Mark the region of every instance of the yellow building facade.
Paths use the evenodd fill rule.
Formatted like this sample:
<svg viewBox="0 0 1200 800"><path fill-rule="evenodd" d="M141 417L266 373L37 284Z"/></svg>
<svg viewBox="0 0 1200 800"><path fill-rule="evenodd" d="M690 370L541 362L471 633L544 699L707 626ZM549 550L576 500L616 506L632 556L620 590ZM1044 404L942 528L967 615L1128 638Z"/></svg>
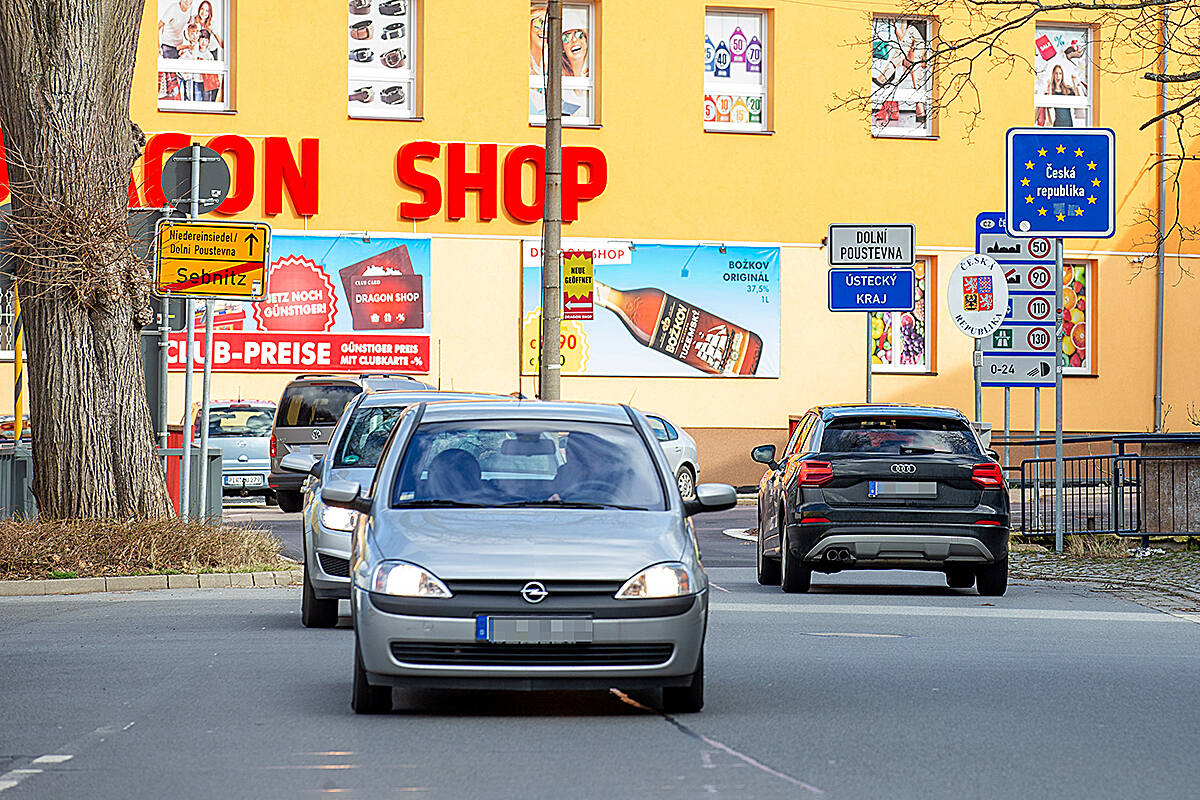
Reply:
<svg viewBox="0 0 1200 800"><path fill-rule="evenodd" d="M655 250L673 271L688 248L717 264L730 253L768 253L772 271L762 316L706 299L715 317L764 334L762 369L749 375L710 374L653 353L611 307L595 307L608 335L641 352L627 374L603 359L604 336L593 337L594 374L564 375L561 392L566 399L622 402L665 415L699 439L703 478L750 484L762 471L747 457L750 445L784 438L790 417L816 404L863 400L868 346L874 351L873 400L973 407L972 341L956 329L947 309L945 275L975 249L976 214L1005 209L1005 131L1012 126L1069 123L1112 128L1116 132L1117 234L1111 239L1065 241L1066 259L1084 280L1070 282L1086 332L1063 387L1067 431L1144 431L1154 427L1156 287L1153 272L1138 270L1150 229L1138 221L1139 209L1156 209L1156 129L1138 130L1158 102L1142 80L1106 67L1102 30L1069 18L1050 18L1009 35L1010 46L1028 51L1035 68L977 75L982 114L969 138L961 108L935 109L942 76L922 73L920 55L935 30L962 21L903 19L886 3L801 4L768 0L742 6L678 0L649 4L602 0L566 4L563 50L547 45L538 64L539 6L520 2L447 3L436 0L351 0L348 6L223 0L196 23L201 3L147 3L133 88L132 118L150 136L169 134L170 147L232 136L248 142L253 156L225 151L244 210L209 217L270 223L276 234L324 232L345 238L412 237L429 244L424 328L429 362L413 372L444 388L536 394L536 378L521 372L530 311L526 246L541 235L541 223L521 219L536 202L537 160L518 148L543 144L541 74L562 57L567 120L563 144L574 149L579 218L563 226L564 240L633 251L632 263L596 268L597 281L619 273L627 290L639 288L638 259ZM864 314L828 311L825 237L829 223L913 223L924 304L919 316L889 315L876 322L870 344ZM1189 429L1188 410L1200 390L1191 362L1190 324L1200 292L1188 271L1197 254L1184 252L1168 266L1163 399L1168 430ZM295 371L216 371L213 397L275 399ZM1012 389L1012 428L1032 430L1033 390ZM1003 422L1003 389L983 393L983 419L999 429ZM831 107L848 94L875 91L872 113ZM151 204L148 179L141 164L134 170L139 205ZM171 379L171 418L182 415L182 376ZM1053 429L1054 395L1042 390L1042 428ZM454 209L455 169L465 177L464 204ZM734 277L727 291L753 294L750 278ZM199 65L186 61L187 53L212 53Z"/></svg>

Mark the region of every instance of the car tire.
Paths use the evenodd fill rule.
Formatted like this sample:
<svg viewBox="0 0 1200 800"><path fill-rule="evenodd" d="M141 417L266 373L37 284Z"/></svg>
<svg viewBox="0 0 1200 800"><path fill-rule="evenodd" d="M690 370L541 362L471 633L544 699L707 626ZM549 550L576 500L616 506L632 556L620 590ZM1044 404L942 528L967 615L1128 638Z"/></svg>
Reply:
<svg viewBox="0 0 1200 800"><path fill-rule="evenodd" d="M310 572L306 563L304 573L302 592L302 624L308 628L328 628L335 627L338 621L338 600L317 598L310 579Z"/></svg>
<svg viewBox="0 0 1200 800"><path fill-rule="evenodd" d="M702 647L699 655L696 672L692 673L690 684L683 686L672 686L663 688L663 711L667 713L694 713L702 710L704 703L704 656Z"/></svg>
<svg viewBox="0 0 1200 800"><path fill-rule="evenodd" d="M1005 594L1007 588L1008 574L1007 558L997 563L980 567L976 571L976 580L978 591L981 596L1001 596Z"/></svg>
<svg viewBox="0 0 1200 800"><path fill-rule="evenodd" d="M363 664L358 639L356 635L355 640L355 658L351 705L352 710L357 714L377 714L390 712L392 708L392 691L390 686L375 686L370 684L367 679L367 674Z"/></svg>
<svg viewBox="0 0 1200 800"><path fill-rule="evenodd" d="M691 500L695 498L696 483L696 475L693 469L689 466L685 464L679 470L676 476L677 486L682 499L687 500Z"/></svg>
<svg viewBox="0 0 1200 800"><path fill-rule="evenodd" d="M760 518L757 545L757 579L759 584L765 586L779 586L781 579L781 561L767 557L764 552L764 535L762 523Z"/></svg>
<svg viewBox="0 0 1200 800"><path fill-rule="evenodd" d="M946 574L946 580L948 587L958 589L967 589L972 587L975 582L975 573L968 567L956 567L947 569Z"/></svg>
<svg viewBox="0 0 1200 800"><path fill-rule="evenodd" d="M303 507L303 499L300 490L285 490L279 489L276 493L277 502L280 510L286 513L295 513L301 511Z"/></svg>
<svg viewBox="0 0 1200 800"><path fill-rule="evenodd" d="M780 587L786 593L804 593L809 591L811 583L812 569L802 563L800 557L791 553L787 544L786 529L781 520L781 574Z"/></svg>

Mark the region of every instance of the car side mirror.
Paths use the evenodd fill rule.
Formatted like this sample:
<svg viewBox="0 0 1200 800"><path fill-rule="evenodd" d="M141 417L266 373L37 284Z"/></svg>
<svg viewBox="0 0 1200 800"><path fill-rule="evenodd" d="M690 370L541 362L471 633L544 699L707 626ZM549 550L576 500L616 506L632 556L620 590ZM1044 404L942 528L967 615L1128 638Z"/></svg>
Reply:
<svg viewBox="0 0 1200 800"><path fill-rule="evenodd" d="M316 458L308 471L308 474L319 480L324 467L324 458Z"/></svg>
<svg viewBox="0 0 1200 800"><path fill-rule="evenodd" d="M280 462L280 468L289 472L304 473L310 473L318 460L309 454L297 453L290 453L282 458Z"/></svg>
<svg viewBox="0 0 1200 800"><path fill-rule="evenodd" d="M756 447L752 449L751 454L753 460L767 465L772 469L778 469L779 464L775 459L776 447L772 444L764 444Z"/></svg>
<svg viewBox="0 0 1200 800"><path fill-rule="evenodd" d="M737 497L736 490L731 485L718 483L707 483L696 486L694 499L684 501L684 508L685 516L689 516L699 513L711 512L727 510L737 505Z"/></svg>
<svg viewBox="0 0 1200 800"><path fill-rule="evenodd" d="M321 501L327 505L357 511L363 514L369 514L372 506L371 499L361 496L362 488L358 482L352 481L335 480L323 485L321 489Z"/></svg>

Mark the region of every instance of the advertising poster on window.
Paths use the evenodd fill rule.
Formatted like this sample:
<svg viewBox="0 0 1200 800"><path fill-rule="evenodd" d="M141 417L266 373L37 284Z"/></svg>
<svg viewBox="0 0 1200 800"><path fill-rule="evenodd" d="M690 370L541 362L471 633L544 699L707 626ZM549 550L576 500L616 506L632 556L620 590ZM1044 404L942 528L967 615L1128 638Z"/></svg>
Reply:
<svg viewBox="0 0 1200 800"><path fill-rule="evenodd" d="M929 370L929 336L931 329L928 323L929 310L926 299L929 282L929 266L926 260L917 258L914 268L914 306L911 311L899 312L877 312L872 314L870 351L872 356L872 371L877 372L921 372Z"/></svg>
<svg viewBox="0 0 1200 800"><path fill-rule="evenodd" d="M348 115L352 118L385 119L403 119L415 116L415 53L415 15L414 0L349 0L348 23Z"/></svg>
<svg viewBox="0 0 1200 800"><path fill-rule="evenodd" d="M762 130L764 126L764 47L763 14L757 13L708 12L705 21L704 64L704 118L706 127L736 130Z"/></svg>
<svg viewBox="0 0 1200 800"><path fill-rule="evenodd" d="M1038 25L1035 31L1035 48L1034 61L1035 125L1045 127L1089 127L1091 123L1089 86L1091 53L1090 28L1052 27Z"/></svg>
<svg viewBox="0 0 1200 800"><path fill-rule="evenodd" d="M275 233L272 237L268 300L257 303L214 301L214 371L321 372L380 372L429 373L430 239L417 237L365 236L360 232L349 234ZM168 357L173 371L183 368L185 334L172 334ZM198 302L193 357L203 364L203 301Z"/></svg>
<svg viewBox="0 0 1200 800"><path fill-rule="evenodd" d="M877 16L872 19L871 64L872 95L871 116L872 134L879 136L931 136L932 71L928 63L931 38L931 23L929 19Z"/></svg>
<svg viewBox="0 0 1200 800"><path fill-rule="evenodd" d="M1093 299L1089 292L1089 271L1086 263L1064 264L1063 273L1063 340L1062 363L1066 374L1091 374L1093 368L1089 357L1091 340L1090 335L1089 319L1092 315L1089 306Z"/></svg>
<svg viewBox="0 0 1200 800"><path fill-rule="evenodd" d="M211 111L229 109L229 0L158 0L158 110Z"/></svg>
<svg viewBox="0 0 1200 800"><path fill-rule="evenodd" d="M563 250L593 252L593 320L564 320L562 331L563 373L568 375L678 377L779 377L780 361L780 254L779 248L644 244L598 239L563 239ZM522 330L522 374L536 374L541 312L541 240L523 241Z"/></svg>
<svg viewBox="0 0 1200 800"><path fill-rule="evenodd" d="M551 65L557 65L562 75L562 112L564 124L589 124L592 120L592 92L594 69L591 43L593 39L591 6L587 4L563 4L562 40L558 44L546 42L547 20L547 3L534 0L530 7L529 52L529 116L531 121L538 122L545 120L545 96L546 68Z"/></svg>

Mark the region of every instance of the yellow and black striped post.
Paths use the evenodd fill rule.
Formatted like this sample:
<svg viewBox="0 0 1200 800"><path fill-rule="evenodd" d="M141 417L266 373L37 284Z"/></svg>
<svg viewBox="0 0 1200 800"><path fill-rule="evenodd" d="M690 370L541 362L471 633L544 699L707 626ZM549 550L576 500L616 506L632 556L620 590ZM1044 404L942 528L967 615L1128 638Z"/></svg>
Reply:
<svg viewBox="0 0 1200 800"><path fill-rule="evenodd" d="M14 427L14 445L20 444L23 431L23 396L22 392L23 376L23 334L22 321L18 294L15 287L13 292L15 317L13 330L14 334L14 408L15 412Z"/></svg>

